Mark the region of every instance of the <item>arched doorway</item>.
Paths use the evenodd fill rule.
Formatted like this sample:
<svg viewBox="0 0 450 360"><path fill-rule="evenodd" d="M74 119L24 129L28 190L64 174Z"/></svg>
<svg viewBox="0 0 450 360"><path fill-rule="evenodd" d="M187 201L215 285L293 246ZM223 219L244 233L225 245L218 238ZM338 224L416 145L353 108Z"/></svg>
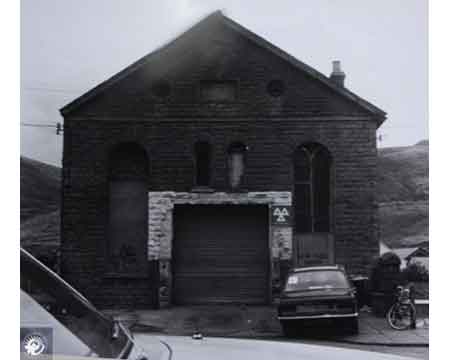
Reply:
<svg viewBox="0 0 450 360"><path fill-rule="evenodd" d="M109 271L121 275L138 275L147 274L148 219L148 184L149 170L147 154L142 147L134 143L123 143L113 148L109 157L109 210L108 239Z"/></svg>

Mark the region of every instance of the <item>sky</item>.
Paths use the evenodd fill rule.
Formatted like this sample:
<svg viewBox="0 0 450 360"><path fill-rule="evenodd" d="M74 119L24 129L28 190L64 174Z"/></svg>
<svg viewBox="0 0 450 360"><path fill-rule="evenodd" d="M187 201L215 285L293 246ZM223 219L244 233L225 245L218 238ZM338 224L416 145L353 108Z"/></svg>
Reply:
<svg viewBox="0 0 450 360"><path fill-rule="evenodd" d="M214 11L221 10L224 14L327 76L331 73L331 60L340 60L346 74L345 87L387 112L388 118L378 131L381 136L380 147L411 145L428 138L428 5L426 0L308 0L265 1L261 0L167 0L21 0L21 124L54 124L64 121L58 112L60 108L138 59L166 43ZM61 166L62 136L57 136L54 128L20 126L21 155Z"/></svg>

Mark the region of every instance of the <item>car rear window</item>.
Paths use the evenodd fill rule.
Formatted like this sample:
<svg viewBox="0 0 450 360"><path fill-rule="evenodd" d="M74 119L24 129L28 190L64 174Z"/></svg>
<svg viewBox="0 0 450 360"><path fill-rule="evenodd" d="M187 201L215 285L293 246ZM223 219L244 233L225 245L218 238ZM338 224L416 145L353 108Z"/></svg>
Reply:
<svg viewBox="0 0 450 360"><path fill-rule="evenodd" d="M285 292L294 291L315 290L337 288L348 288L350 287L347 279L343 272L338 270L317 270L313 271L305 271L292 274L288 277L285 287Z"/></svg>

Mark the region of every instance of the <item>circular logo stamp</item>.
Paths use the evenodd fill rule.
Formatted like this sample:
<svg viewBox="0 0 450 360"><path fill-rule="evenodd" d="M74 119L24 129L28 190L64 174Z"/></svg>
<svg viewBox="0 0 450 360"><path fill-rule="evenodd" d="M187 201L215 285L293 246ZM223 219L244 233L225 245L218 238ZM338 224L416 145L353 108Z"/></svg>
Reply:
<svg viewBox="0 0 450 360"><path fill-rule="evenodd" d="M47 342L45 338L41 335L39 334L28 334L23 340L22 344L26 354L30 356L36 356L42 354L46 350L47 346Z"/></svg>

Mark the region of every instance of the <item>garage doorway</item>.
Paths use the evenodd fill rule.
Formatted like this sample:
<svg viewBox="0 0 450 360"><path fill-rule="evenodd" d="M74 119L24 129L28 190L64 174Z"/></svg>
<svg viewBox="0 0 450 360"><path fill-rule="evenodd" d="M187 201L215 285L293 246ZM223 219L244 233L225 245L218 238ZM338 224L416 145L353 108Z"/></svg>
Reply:
<svg viewBox="0 0 450 360"><path fill-rule="evenodd" d="M260 205L175 205L174 212L174 236L172 252L173 272L173 304L207 304L228 303L251 304L266 304L269 300L270 271L268 230L268 207Z"/></svg>

